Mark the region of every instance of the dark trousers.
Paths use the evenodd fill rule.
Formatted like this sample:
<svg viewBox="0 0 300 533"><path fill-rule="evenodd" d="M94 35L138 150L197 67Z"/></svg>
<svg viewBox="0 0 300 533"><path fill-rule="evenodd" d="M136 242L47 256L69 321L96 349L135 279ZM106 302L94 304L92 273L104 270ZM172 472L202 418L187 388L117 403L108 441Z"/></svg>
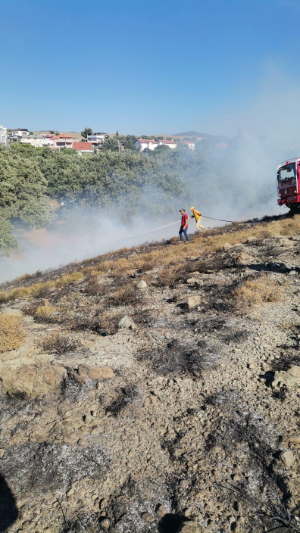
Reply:
<svg viewBox="0 0 300 533"><path fill-rule="evenodd" d="M186 241L189 241L188 233L187 232L187 228L185 229L184 230L182 226L181 225L179 232L180 240L183 241L184 241L182 233L183 234L184 234Z"/></svg>

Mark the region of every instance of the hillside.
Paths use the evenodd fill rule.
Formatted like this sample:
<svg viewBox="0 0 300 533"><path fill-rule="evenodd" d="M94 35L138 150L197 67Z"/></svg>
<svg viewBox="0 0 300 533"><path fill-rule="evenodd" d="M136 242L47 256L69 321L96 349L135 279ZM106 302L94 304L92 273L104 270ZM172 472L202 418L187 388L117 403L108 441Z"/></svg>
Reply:
<svg viewBox="0 0 300 533"><path fill-rule="evenodd" d="M299 476L300 292L300 215L256 222L233 224L191 236L190 244L179 244L177 239L121 250L55 270L26 275L0 287L0 376L2 430L0 436L1 489L0 494L0 531L35 533L43 532L184 533L221 532L254 533L273 530L299 532Z"/></svg>
<svg viewBox="0 0 300 533"><path fill-rule="evenodd" d="M228 137L221 135L216 135L204 133L202 133L195 131L186 131L188 132L183 132L175 134L174 133L174 137L193 137L201 139L211 140L222 141L228 141L229 139Z"/></svg>

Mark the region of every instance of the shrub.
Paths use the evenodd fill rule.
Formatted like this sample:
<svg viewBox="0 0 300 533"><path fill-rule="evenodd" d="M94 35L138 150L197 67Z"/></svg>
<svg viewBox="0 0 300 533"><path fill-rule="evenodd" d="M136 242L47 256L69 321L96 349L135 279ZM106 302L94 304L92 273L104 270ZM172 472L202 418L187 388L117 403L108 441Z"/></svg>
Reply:
<svg viewBox="0 0 300 533"><path fill-rule="evenodd" d="M278 286L278 284L272 280L267 280L264 276L263 278L248 280L244 284L235 291L235 295L239 302L243 304L248 306L257 304L275 302L280 301L282 294L282 288Z"/></svg>
<svg viewBox="0 0 300 533"><path fill-rule="evenodd" d="M18 348L21 344L24 338L24 332L22 326L22 318L8 315L0 315L0 352L10 351Z"/></svg>
<svg viewBox="0 0 300 533"><path fill-rule="evenodd" d="M49 304L45 304L45 305L38 306L35 310L34 315L38 320L45 322L49 321L52 317L55 311L56 311L55 307Z"/></svg>
<svg viewBox="0 0 300 533"><path fill-rule="evenodd" d="M106 293L108 289L108 285L105 283L101 283L101 285L98 281L98 277L95 273L91 273L86 276L87 285L86 283L85 289L85 293L89 296L95 296L99 295L102 296Z"/></svg>
<svg viewBox="0 0 300 533"><path fill-rule="evenodd" d="M0 303L5 303L9 301L10 299L10 291L0 291Z"/></svg>
<svg viewBox="0 0 300 533"><path fill-rule="evenodd" d="M131 285L129 284L124 287L117 290L110 295L108 300L109 304L116 306L122 306L131 305L135 304L138 300L140 295L138 295L136 289Z"/></svg>
<svg viewBox="0 0 300 533"><path fill-rule="evenodd" d="M71 337L58 332L49 335L43 340L42 345L43 350L52 353L54 352L60 355L69 352L74 351L81 345L80 341L76 341Z"/></svg>
<svg viewBox="0 0 300 533"><path fill-rule="evenodd" d="M84 278L84 274L81 272L75 272L72 274L67 274L63 276L55 281L55 285L58 287L62 287L71 283L74 282L78 281Z"/></svg>
<svg viewBox="0 0 300 533"><path fill-rule="evenodd" d="M156 279L156 283L155 281L156 286L161 287L167 287L174 288L176 280L177 274L177 269L171 268L164 268L159 274Z"/></svg>

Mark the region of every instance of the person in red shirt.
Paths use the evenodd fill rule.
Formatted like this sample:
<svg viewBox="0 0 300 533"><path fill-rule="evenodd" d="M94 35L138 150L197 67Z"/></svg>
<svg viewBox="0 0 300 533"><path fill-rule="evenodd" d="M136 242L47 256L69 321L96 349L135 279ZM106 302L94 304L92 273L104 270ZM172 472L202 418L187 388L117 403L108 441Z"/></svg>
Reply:
<svg viewBox="0 0 300 533"><path fill-rule="evenodd" d="M187 242L189 242L189 239L187 231L188 227L188 216L185 212L185 209L181 209L180 212L182 217L181 218L181 224L179 232L180 240L183 241L184 241L183 237L183 233Z"/></svg>

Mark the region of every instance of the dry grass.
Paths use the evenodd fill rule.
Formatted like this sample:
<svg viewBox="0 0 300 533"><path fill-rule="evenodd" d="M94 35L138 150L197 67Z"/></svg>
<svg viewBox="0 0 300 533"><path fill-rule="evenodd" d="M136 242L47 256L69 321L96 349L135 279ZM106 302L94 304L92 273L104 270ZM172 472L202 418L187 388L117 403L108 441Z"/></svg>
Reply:
<svg viewBox="0 0 300 533"><path fill-rule="evenodd" d="M65 275L55 280L50 280L42 282L35 283L30 286L26 287L21 286L7 291L0 291L0 303L5 303L11 300L15 300L32 296L37 296L39 297L47 292L52 289L59 288L63 287L70 284L70 283L78 281L84 278L83 272L74 272L74 273Z"/></svg>
<svg viewBox="0 0 300 533"><path fill-rule="evenodd" d="M40 321L45 322L50 321L53 316L56 310L57 309L53 306L49 304L45 304L37 307L34 312L34 316Z"/></svg>
<svg viewBox="0 0 300 533"><path fill-rule="evenodd" d="M92 316L88 316L86 313L80 316L75 317L69 322L68 326L73 330L77 331L81 331L88 330L102 336L113 335L118 331L118 325L120 320L124 315L117 312L117 310L112 309L104 312L103 313L101 309L96 315Z"/></svg>
<svg viewBox="0 0 300 533"><path fill-rule="evenodd" d="M143 273L151 271L154 267L168 267L171 271L172 267L185 267L188 257L195 256L200 260L205 259L212 252L223 249L225 242L231 245L246 243L249 237L255 237L259 239L284 236L289 237L300 233L300 215L295 217L254 224L247 224L243 225L233 224L225 228L217 228L206 233L193 236L188 246L180 245L172 245L155 247L149 251L149 247L143 251L136 247L130 250L126 249L108 253L105 257L95 258L74 266L75 272L47 281L40 281L27 286L22 286L7 290L0 291L0 304L12 300L34 296L44 297L48 291L64 288L70 284L80 281L85 277L104 275L108 275L114 278L128 275L137 270ZM158 283L162 286L170 285L171 281L166 281L171 274L162 271L158 277ZM18 279L18 281L29 281L31 276L25 275ZM131 253L127 257L123 255ZM174 243L178 240L174 239Z"/></svg>
<svg viewBox="0 0 300 533"><path fill-rule="evenodd" d="M268 303L277 302L281 300L282 296L282 288L278 285L279 284L268 277L264 276L257 279L249 280L235 291L235 296L238 302L239 303L245 306L258 305L264 303Z"/></svg>
<svg viewBox="0 0 300 533"><path fill-rule="evenodd" d="M174 268L165 268L161 270L157 277L155 281L156 286L161 287L167 287L174 288L175 279L178 272L178 269Z"/></svg>
<svg viewBox="0 0 300 533"><path fill-rule="evenodd" d="M0 315L0 352L10 351L18 348L21 344L24 338L24 331L22 325L22 318L8 315Z"/></svg>
<svg viewBox="0 0 300 533"><path fill-rule="evenodd" d="M56 287L60 288L70 284L70 283L82 280L84 278L84 274L81 272L75 272L71 274L67 274L56 280L55 285Z"/></svg>

